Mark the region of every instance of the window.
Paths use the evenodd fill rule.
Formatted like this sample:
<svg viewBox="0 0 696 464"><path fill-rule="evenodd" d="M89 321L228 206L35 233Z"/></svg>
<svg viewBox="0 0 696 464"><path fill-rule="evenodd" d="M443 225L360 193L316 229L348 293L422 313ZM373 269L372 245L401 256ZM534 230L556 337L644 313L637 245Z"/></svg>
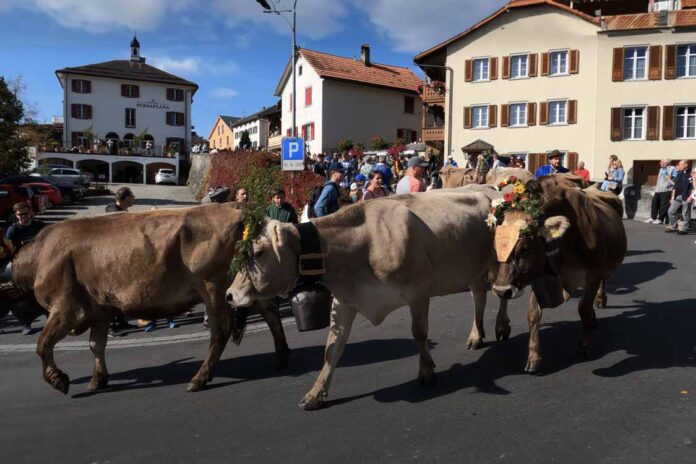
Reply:
<svg viewBox="0 0 696 464"><path fill-rule="evenodd" d="M312 104L312 87L307 87L305 90L305 106L311 106Z"/></svg>
<svg viewBox="0 0 696 464"><path fill-rule="evenodd" d="M122 84L121 87L121 94L123 97L130 98L139 98L139 86L135 85L126 84Z"/></svg>
<svg viewBox="0 0 696 464"><path fill-rule="evenodd" d="M92 106L83 104L71 104L71 114L72 118L79 119L92 119Z"/></svg>
<svg viewBox="0 0 696 464"><path fill-rule="evenodd" d="M550 52L549 57L550 67L550 71L549 75L564 75L568 74L568 50L562 51L554 51Z"/></svg>
<svg viewBox="0 0 696 464"><path fill-rule="evenodd" d="M488 105L482 105L478 106L471 106L472 118L472 128L488 128Z"/></svg>
<svg viewBox="0 0 696 464"><path fill-rule="evenodd" d="M485 81L489 80L489 58L480 58L473 60L473 81Z"/></svg>
<svg viewBox="0 0 696 464"><path fill-rule="evenodd" d="M682 107L677 107L676 112L676 139L696 139L696 106L684 106Z"/></svg>
<svg viewBox="0 0 696 464"><path fill-rule="evenodd" d="M645 124L645 108L643 107L632 108L623 108L623 140L643 140L645 132L644 128Z"/></svg>
<svg viewBox="0 0 696 464"><path fill-rule="evenodd" d="M125 127L132 128L136 127L136 112L135 108L125 108Z"/></svg>
<svg viewBox="0 0 696 464"><path fill-rule="evenodd" d="M397 129L397 139L401 139L405 143L412 143L417 141L417 133L414 129L403 128L401 129Z"/></svg>
<svg viewBox="0 0 696 464"><path fill-rule="evenodd" d="M166 112L166 124L173 126L184 126L184 113L178 112ZM220 143L221 145L221 138Z"/></svg>
<svg viewBox="0 0 696 464"><path fill-rule="evenodd" d="M646 79L647 65L647 47L629 47L624 50L624 80L635 80Z"/></svg>
<svg viewBox="0 0 696 464"><path fill-rule="evenodd" d="M568 124L567 115L567 100L562 100L560 101L549 101L548 106L548 125L561 124Z"/></svg>
<svg viewBox="0 0 696 464"><path fill-rule="evenodd" d="M678 45L677 52L677 77L696 77L696 44Z"/></svg>
<svg viewBox="0 0 696 464"><path fill-rule="evenodd" d="M303 67L301 64L298 69L298 74L300 77L303 73Z"/></svg>
<svg viewBox="0 0 696 464"><path fill-rule="evenodd" d="M229 139L229 135L227 135L226 138L226 143L229 147L230 142Z"/></svg>
<svg viewBox="0 0 696 464"><path fill-rule="evenodd" d="M72 92L77 93L86 94L91 93L91 81L80 79L72 79Z"/></svg>
<svg viewBox="0 0 696 464"><path fill-rule="evenodd" d="M307 141L315 140L314 139L314 123L310 123L303 125L301 129L302 137Z"/></svg>
<svg viewBox="0 0 696 464"><path fill-rule="evenodd" d="M167 100L172 101L183 101L184 99L184 93L182 89L171 88L167 88Z"/></svg>
<svg viewBox="0 0 696 464"><path fill-rule="evenodd" d="M511 79L520 78L524 78L528 77L528 55L527 54L523 55L515 55L511 57Z"/></svg>
<svg viewBox="0 0 696 464"><path fill-rule="evenodd" d="M514 103L509 105L509 118L508 127L519 127L527 125L527 103Z"/></svg>
<svg viewBox="0 0 696 464"><path fill-rule="evenodd" d="M414 97L406 96L404 96L404 112L407 113L411 114L415 113L415 101Z"/></svg>

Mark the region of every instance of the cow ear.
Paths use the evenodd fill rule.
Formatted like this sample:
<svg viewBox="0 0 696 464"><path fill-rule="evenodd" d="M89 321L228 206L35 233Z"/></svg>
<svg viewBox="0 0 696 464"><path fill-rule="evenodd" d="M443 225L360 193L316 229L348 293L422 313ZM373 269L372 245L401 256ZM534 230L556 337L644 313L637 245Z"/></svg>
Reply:
<svg viewBox="0 0 696 464"><path fill-rule="evenodd" d="M542 227L540 232L547 242L557 239L563 236L566 232L570 226L570 221L564 216L553 216L545 220L543 227Z"/></svg>
<svg viewBox="0 0 696 464"><path fill-rule="evenodd" d="M283 246L284 243L283 234L280 221L273 221L269 222L270 234L271 239L273 243L274 247L278 248Z"/></svg>

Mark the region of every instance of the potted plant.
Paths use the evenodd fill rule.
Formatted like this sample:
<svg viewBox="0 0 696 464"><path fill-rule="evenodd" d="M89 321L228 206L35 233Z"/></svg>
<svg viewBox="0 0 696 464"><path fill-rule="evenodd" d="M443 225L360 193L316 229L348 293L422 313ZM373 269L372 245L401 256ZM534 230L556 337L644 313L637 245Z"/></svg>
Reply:
<svg viewBox="0 0 696 464"><path fill-rule="evenodd" d="M429 82L428 87L433 90L440 95L444 95L446 92L446 86L444 82L436 80L433 80Z"/></svg>

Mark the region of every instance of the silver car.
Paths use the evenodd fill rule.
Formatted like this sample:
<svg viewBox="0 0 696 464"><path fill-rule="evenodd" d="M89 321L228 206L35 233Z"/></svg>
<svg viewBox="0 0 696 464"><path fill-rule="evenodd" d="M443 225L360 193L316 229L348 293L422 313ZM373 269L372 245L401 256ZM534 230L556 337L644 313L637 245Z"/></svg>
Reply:
<svg viewBox="0 0 696 464"><path fill-rule="evenodd" d="M155 184L172 184L176 185L178 183L178 179L173 169L162 168L158 170L155 176Z"/></svg>

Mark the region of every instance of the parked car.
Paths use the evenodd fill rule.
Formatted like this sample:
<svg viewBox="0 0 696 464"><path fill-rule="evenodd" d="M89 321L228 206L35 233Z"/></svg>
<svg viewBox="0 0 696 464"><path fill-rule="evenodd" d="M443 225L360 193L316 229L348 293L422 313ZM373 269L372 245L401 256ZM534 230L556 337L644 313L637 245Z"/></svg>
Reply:
<svg viewBox="0 0 696 464"><path fill-rule="evenodd" d="M173 169L162 168L158 170L155 176L155 184L172 184L177 185L178 181L177 177Z"/></svg>
<svg viewBox="0 0 696 464"><path fill-rule="evenodd" d="M55 180L47 177L42 177L38 175L17 175L6 177L0 179L0 184L20 185L37 182L46 183L52 185L60 190L61 193L64 200L66 199L73 201L83 197L85 192L85 187L81 184L74 185L70 184L66 185L62 185L55 182Z"/></svg>
<svg viewBox="0 0 696 464"><path fill-rule="evenodd" d="M36 193L37 192L46 196L48 204L45 208L49 209L54 206L58 206L64 204L64 199L59 187L52 184L41 182L30 182L21 185L32 187Z"/></svg>
<svg viewBox="0 0 696 464"><path fill-rule="evenodd" d="M90 177L79 170L65 167L59 168L52 168L42 176L41 171L32 172L30 176L38 176L45 177L52 180L59 185L70 186L74 186L78 184L83 184L84 188L88 188L91 182Z"/></svg>
<svg viewBox="0 0 696 464"><path fill-rule="evenodd" d="M13 207L16 203L28 202L34 206L34 194L31 188L17 185L4 184L0 183L0 217L10 224L16 222L16 218L14 214Z"/></svg>

